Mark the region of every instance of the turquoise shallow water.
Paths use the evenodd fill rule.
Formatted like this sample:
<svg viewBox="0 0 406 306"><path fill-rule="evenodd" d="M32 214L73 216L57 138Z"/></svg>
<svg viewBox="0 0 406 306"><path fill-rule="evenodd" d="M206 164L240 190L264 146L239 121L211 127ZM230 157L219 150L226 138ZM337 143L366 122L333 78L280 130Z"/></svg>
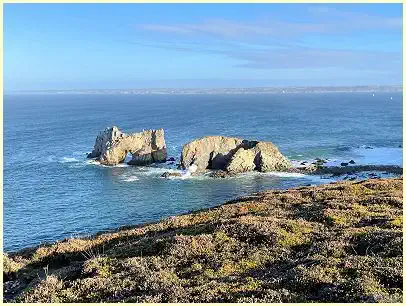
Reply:
<svg viewBox="0 0 406 306"><path fill-rule="evenodd" d="M297 176L284 174L274 175L249 174L229 179L216 179L201 177L179 180L167 180L159 177L169 166L163 164L156 167L103 167L89 162L84 155L92 149L96 135L107 126L116 125L125 132L164 127L169 156L179 158L182 145L203 135L225 135L257 140L271 140L291 159L308 160L316 157L347 161L353 158L357 163L390 164L402 164L402 93L375 93L374 97L369 93L327 93L321 94L214 95L5 95L4 100L4 249L8 251L78 235L89 234L126 225L158 220L168 216L217 205L236 197L270 188L285 188L308 184L319 184L326 181L318 177Z"/></svg>

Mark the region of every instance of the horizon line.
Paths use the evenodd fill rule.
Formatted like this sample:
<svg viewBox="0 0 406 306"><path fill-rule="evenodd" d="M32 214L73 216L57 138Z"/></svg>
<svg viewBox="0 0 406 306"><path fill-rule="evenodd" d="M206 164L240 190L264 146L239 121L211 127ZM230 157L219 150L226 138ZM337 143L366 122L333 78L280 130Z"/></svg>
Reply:
<svg viewBox="0 0 406 306"><path fill-rule="evenodd" d="M132 87L122 88L87 88L83 89L73 88L47 89L26 89L4 90L3 93L10 92L50 92L73 91L83 91L81 92L90 91L124 91L161 90L194 90L198 91L217 90L232 90L230 89L239 90L244 89L248 90L263 89L284 90L285 89L289 90L290 89L341 89L345 88L349 89L356 88L397 88L402 87L403 89L403 84L383 85L373 84L375 85L318 85L313 85L309 86L305 85L289 86L250 86L246 87L242 86L214 87L142 87L136 88L138 87L130 88Z"/></svg>

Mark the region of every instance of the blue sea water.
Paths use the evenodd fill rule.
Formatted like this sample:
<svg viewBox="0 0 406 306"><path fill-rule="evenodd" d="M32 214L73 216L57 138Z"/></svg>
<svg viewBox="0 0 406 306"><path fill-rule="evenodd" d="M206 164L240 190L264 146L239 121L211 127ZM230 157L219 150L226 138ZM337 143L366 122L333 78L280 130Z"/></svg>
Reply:
<svg viewBox="0 0 406 306"><path fill-rule="evenodd" d="M319 177L282 174L246 174L235 178L217 179L202 176L170 180L158 177L170 166L163 164L150 167L137 167L122 165L115 167L104 167L87 160L85 154L91 151L97 134L108 126L116 125L125 132L164 127L168 154L179 159L182 145L196 138L208 135L226 135L274 142L286 156L295 160L310 160L318 157L346 161L353 159L358 163L389 164L402 164L402 110L402 93L396 93L329 93L307 94L197 95L31 95L4 95L4 212L3 216L4 250L11 251L30 246L129 225L152 221L193 210L215 206L236 197L270 188L285 188L308 184L320 184L326 181Z"/></svg>

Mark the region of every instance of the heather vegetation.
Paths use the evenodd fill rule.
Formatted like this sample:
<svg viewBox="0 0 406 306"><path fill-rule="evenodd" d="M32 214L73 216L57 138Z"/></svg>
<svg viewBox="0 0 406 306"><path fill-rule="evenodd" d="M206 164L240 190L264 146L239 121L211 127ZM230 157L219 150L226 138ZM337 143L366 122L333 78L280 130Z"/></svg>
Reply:
<svg viewBox="0 0 406 306"><path fill-rule="evenodd" d="M402 256L402 205L402 178L390 179L374 179L358 182L345 182L279 191L275 190L263 192L235 200L215 208L169 218L157 223L125 228L109 233L103 233L87 238L75 238L14 253L3 255L4 279L4 296L6 301L31 302L258 302L402 302L403 273Z"/></svg>

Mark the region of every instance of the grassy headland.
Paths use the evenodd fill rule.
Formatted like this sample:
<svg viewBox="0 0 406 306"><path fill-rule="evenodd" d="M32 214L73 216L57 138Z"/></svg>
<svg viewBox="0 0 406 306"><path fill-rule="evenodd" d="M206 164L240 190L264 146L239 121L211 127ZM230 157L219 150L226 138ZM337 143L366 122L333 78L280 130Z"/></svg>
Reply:
<svg viewBox="0 0 406 306"><path fill-rule="evenodd" d="M268 191L235 200L215 208L169 218L157 223L125 228L109 233L103 233L87 238L75 238L53 244L25 250L3 256L4 272L4 296L7 301L30 302L270 302L402 302L403 271L402 258L402 205L402 178L390 179L376 179L359 182L345 182L314 187L304 187L282 191Z"/></svg>

